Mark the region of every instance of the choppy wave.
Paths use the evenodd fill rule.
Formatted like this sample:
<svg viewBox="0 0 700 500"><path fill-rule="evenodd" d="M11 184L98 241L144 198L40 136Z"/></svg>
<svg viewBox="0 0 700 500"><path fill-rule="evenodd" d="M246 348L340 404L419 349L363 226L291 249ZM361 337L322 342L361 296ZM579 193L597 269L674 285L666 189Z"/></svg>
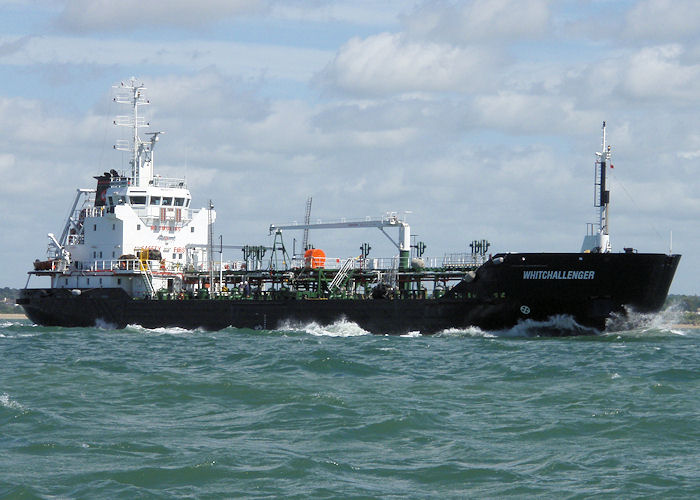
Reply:
<svg viewBox="0 0 700 500"><path fill-rule="evenodd" d="M31 326L34 324L25 318L7 318L0 320L0 328L5 329L3 328L8 328L20 326L24 327L25 326Z"/></svg>
<svg viewBox="0 0 700 500"><path fill-rule="evenodd" d="M180 327L167 327L147 328L137 324L129 324L123 331L152 335L185 335L204 332L204 330L199 328L195 329L188 329Z"/></svg>
<svg viewBox="0 0 700 500"><path fill-rule="evenodd" d="M680 322L681 316L681 312L675 308L671 308L655 313L642 313L629 309L622 313L613 313L606 323L606 332L612 332L642 330L665 330L670 331L674 330L679 331L675 326Z"/></svg>
<svg viewBox="0 0 700 500"><path fill-rule="evenodd" d="M525 320L510 328L499 330L483 330L477 327L470 327L462 329L456 328L447 329L438 333L439 336L453 336L474 337L495 338L502 337L506 338L529 337L551 337L596 335L600 333L597 329L580 325L575 321L573 317L566 315L557 315L545 321Z"/></svg>
<svg viewBox="0 0 700 500"><path fill-rule="evenodd" d="M284 331L302 332L316 336L343 337L354 337L358 336L371 335L371 333L363 329L356 323L344 319L335 322L329 325L320 325L314 322L304 324L292 322L288 322L282 325L280 329Z"/></svg>

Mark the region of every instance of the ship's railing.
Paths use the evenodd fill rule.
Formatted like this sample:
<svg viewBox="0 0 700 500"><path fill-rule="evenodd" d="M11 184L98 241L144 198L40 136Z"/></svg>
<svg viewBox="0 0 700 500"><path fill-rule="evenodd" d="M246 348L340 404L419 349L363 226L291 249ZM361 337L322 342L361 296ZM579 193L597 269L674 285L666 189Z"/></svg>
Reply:
<svg viewBox="0 0 700 500"><path fill-rule="evenodd" d="M374 269L381 270L398 268L399 261L398 257L387 257L381 258L353 259L352 269ZM323 269L336 270L341 268L348 258L346 257L329 257L327 256L323 265ZM297 268L306 267L306 259L302 256L296 256L292 259L291 268ZM318 260L318 256L314 259Z"/></svg>
<svg viewBox="0 0 700 500"><path fill-rule="evenodd" d="M106 206L101 206L99 207L90 207L84 208L77 212L80 219L87 217L103 217L108 211Z"/></svg>
<svg viewBox="0 0 700 500"><path fill-rule="evenodd" d="M101 271L139 271L141 268L139 259L120 259L118 260L101 260L76 262L76 267L81 270L86 271L100 272Z"/></svg>
<svg viewBox="0 0 700 500"><path fill-rule="evenodd" d="M44 261L40 261L37 259L34 263L34 271L47 271L62 272L67 269L67 261L58 257L55 257Z"/></svg>
<svg viewBox="0 0 700 500"><path fill-rule="evenodd" d="M93 272L126 271L137 271L144 272L149 268L154 270L169 271L177 271L176 267L172 262L169 266L164 262L153 265L148 261L148 266L142 265L142 261L138 259L116 259L112 260L78 261L74 263L77 270Z"/></svg>
<svg viewBox="0 0 700 500"><path fill-rule="evenodd" d="M246 270L246 261L234 261L230 260L221 262L217 261L213 262L213 267L215 272L226 271L237 271ZM202 270L207 270L206 265L202 265Z"/></svg>
<svg viewBox="0 0 700 500"><path fill-rule="evenodd" d="M139 259L113 259L109 260L99 260L77 261L73 264L77 270L96 272L113 271L137 271L141 270ZM425 258L421 259L424 268L452 268L475 267L481 265L488 257L466 253L464 254L447 254L442 258ZM370 258L365 259L353 258L348 269L357 270L397 271L399 267L399 257ZM185 264L164 259L159 263L153 265L153 272L163 271L170 272L209 272L209 267L206 261L201 261L196 264L190 263ZM248 269L246 261L236 260L229 260L223 261L213 260L212 269L214 273L237 271L267 271L267 265L263 264L262 269ZM326 257L323 269L334 271L340 270L348 258ZM297 256L292 259L291 268L305 268L305 260L301 257ZM72 238L79 235L71 235Z"/></svg>
<svg viewBox="0 0 700 500"><path fill-rule="evenodd" d="M187 189L186 179L182 178L167 178L156 176L149 183L156 187L171 188L178 188Z"/></svg>
<svg viewBox="0 0 700 500"><path fill-rule="evenodd" d="M419 259L423 268L454 268L477 267L481 265L488 260L488 256L482 256L477 254L465 253L455 253L453 254L446 254L442 258L432 257L424 257ZM391 270L398 269L399 265L399 257L392 257L355 259L353 263L353 269L374 270ZM347 258L326 257L324 265L324 269L335 270L340 269ZM303 257L295 256L292 261L292 267L305 267L305 261Z"/></svg>
<svg viewBox="0 0 700 500"><path fill-rule="evenodd" d="M112 260L103 260L75 261L75 268L82 271L100 272L113 271L135 271L144 270L139 259L114 259ZM151 261L147 261L152 272L156 273L160 271L169 272L181 272L185 271L204 272L208 272L209 269L206 262L195 265L191 264L185 264L164 259L159 262ZM223 266L224 271L245 269L245 262L223 262ZM217 274L221 270L218 260L211 265Z"/></svg>
<svg viewBox="0 0 700 500"><path fill-rule="evenodd" d="M449 268L457 268L479 266L488 260L488 256L472 253L446 253L443 258L442 267Z"/></svg>

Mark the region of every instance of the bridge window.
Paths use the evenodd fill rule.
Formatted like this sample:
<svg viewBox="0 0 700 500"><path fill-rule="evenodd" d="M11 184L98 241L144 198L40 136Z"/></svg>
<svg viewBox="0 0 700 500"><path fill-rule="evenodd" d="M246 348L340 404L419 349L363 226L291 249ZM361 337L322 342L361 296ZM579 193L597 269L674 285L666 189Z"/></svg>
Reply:
<svg viewBox="0 0 700 500"><path fill-rule="evenodd" d="M153 205L160 205L161 199L159 196L151 196L151 199L150 204Z"/></svg>
<svg viewBox="0 0 700 500"><path fill-rule="evenodd" d="M175 198L174 201L174 205L177 206L183 206L184 204L184 198Z"/></svg>
<svg viewBox="0 0 700 500"><path fill-rule="evenodd" d="M168 206L172 205L172 197L163 197L162 200L162 205L166 205Z"/></svg>
<svg viewBox="0 0 700 500"><path fill-rule="evenodd" d="M146 203L146 196L130 196L130 201L132 205L145 205Z"/></svg>

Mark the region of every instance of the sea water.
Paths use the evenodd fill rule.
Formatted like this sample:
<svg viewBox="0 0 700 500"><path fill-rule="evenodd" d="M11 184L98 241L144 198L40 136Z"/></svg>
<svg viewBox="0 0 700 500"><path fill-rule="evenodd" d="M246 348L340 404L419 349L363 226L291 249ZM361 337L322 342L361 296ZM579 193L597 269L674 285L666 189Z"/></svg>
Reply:
<svg viewBox="0 0 700 500"><path fill-rule="evenodd" d="M167 329L48 328L36 326L25 320L0 321L0 498L462 498L531 497L560 498L700 498L700 330L673 328L667 318L647 318L643 325L618 325L617 332L558 338L549 335L571 327L571 320L559 317L548 324L526 324L507 331L451 330L432 336L374 336L351 323L292 325L276 331L229 329L214 332Z"/></svg>

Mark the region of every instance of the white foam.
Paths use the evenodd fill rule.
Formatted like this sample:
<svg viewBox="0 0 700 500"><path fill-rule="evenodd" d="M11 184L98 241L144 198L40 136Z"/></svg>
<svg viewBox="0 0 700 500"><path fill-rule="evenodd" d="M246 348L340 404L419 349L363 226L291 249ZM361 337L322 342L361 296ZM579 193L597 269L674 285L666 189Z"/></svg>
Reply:
<svg viewBox="0 0 700 500"><path fill-rule="evenodd" d="M162 334L179 335L183 335L187 334L198 333L205 330L199 329L191 330L179 327L159 327L151 329L142 326L137 324L130 324L125 328L140 333L162 335Z"/></svg>
<svg viewBox="0 0 700 500"><path fill-rule="evenodd" d="M15 401L10 398L9 394L5 393L1 394L0 395L0 405L1 405L8 408L15 409L24 409L24 407L19 403Z"/></svg>
<svg viewBox="0 0 700 500"><path fill-rule="evenodd" d="M117 325L113 323L108 322L101 318L97 318L95 322L95 327L99 329L109 330L113 330L117 329Z"/></svg>
<svg viewBox="0 0 700 500"><path fill-rule="evenodd" d="M441 331L436 335L443 336L456 336L489 338L512 337L536 337L586 335L594 335L599 333L596 329L582 326L575 321L573 317L566 315L558 315L552 317L545 321L537 321L529 319L520 322L511 328L500 330L486 331L476 327L470 327L462 329L455 328L451 328Z"/></svg>
<svg viewBox="0 0 700 500"><path fill-rule="evenodd" d="M329 325L320 325L316 322L312 322L307 324L293 323L287 322L279 330L296 331L302 331L311 335L318 336L341 337L353 337L358 336L371 335L371 333L363 329L356 323L342 319L335 322Z"/></svg>
<svg viewBox="0 0 700 500"><path fill-rule="evenodd" d="M34 324L29 322L25 319L6 319L0 321L0 328L9 328L17 326L35 326Z"/></svg>
<svg viewBox="0 0 700 500"><path fill-rule="evenodd" d="M410 331L405 334L399 335L402 337L410 338L414 338L421 337L422 336L420 332L418 331Z"/></svg>
<svg viewBox="0 0 700 500"><path fill-rule="evenodd" d="M557 315L549 318L545 321L526 320L520 322L512 328L502 331L507 336L526 336L524 337L539 336L595 335L600 333L597 329L583 326L576 322L572 316L566 315Z"/></svg>
<svg viewBox="0 0 700 500"><path fill-rule="evenodd" d="M493 338L497 336L494 333L482 330L477 327L469 327L464 329L456 328L449 328L439 332L434 336L441 337L448 337L452 336L459 337L474 337Z"/></svg>
<svg viewBox="0 0 700 500"><path fill-rule="evenodd" d="M682 312L675 308L670 308L656 313L641 313L630 309L626 309L625 313L613 313L606 323L606 331L610 332L629 331L639 330L643 333L653 330L661 330L680 335L686 334L672 326L680 322Z"/></svg>

